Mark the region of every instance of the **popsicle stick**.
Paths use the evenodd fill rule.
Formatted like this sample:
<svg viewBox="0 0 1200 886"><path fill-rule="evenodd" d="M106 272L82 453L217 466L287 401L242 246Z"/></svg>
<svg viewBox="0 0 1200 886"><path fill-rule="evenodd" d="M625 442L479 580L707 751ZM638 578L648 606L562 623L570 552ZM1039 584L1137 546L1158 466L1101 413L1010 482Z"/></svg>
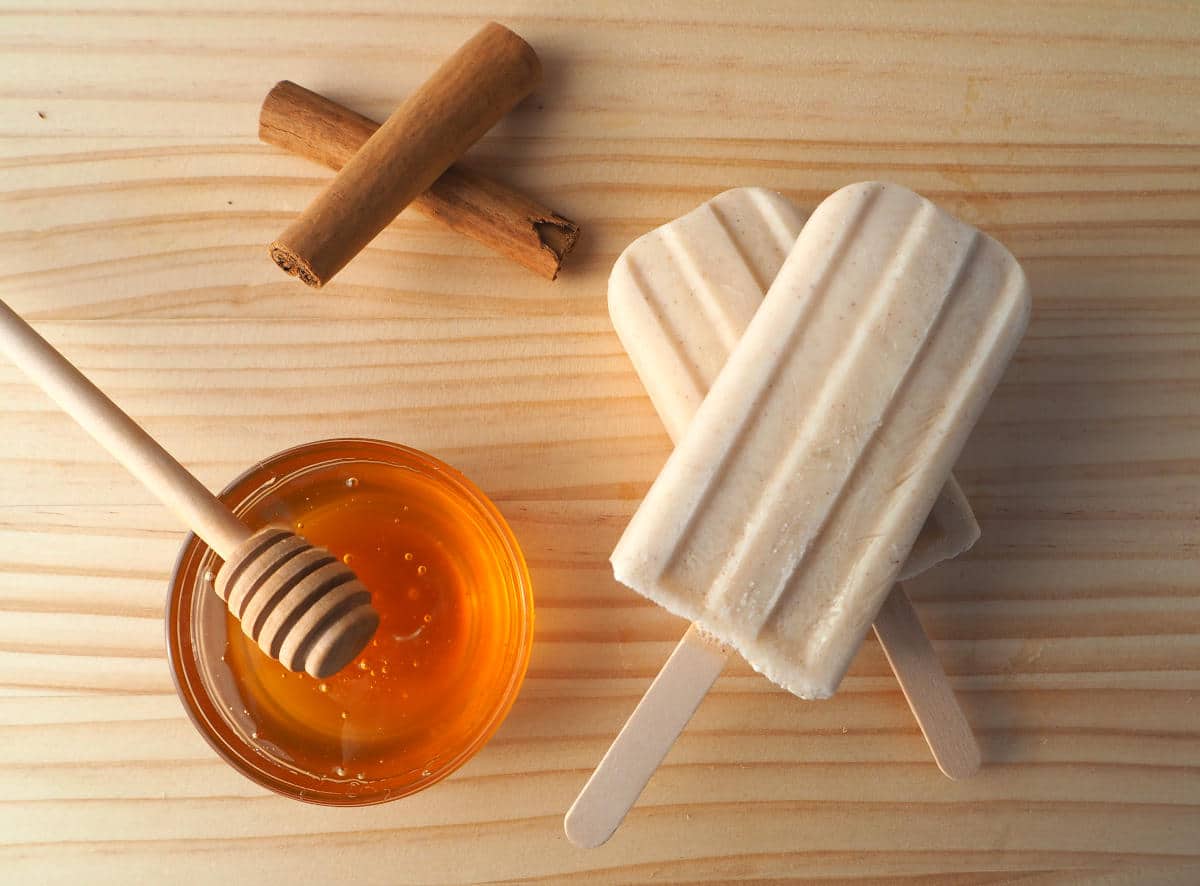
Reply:
<svg viewBox="0 0 1200 886"><path fill-rule="evenodd" d="M981 754L976 740L929 639L906 592L897 583L876 616L873 628L938 766L947 777L956 780L974 776L981 764Z"/></svg>
<svg viewBox="0 0 1200 886"><path fill-rule="evenodd" d="M621 823L723 669L729 650L692 624L686 632L566 814L563 824L568 838L579 847L592 848L606 842ZM898 584L892 588L873 624L884 651L940 770L952 780L973 776L981 762L977 743L930 642L904 589Z"/></svg>
<svg viewBox="0 0 1200 886"><path fill-rule="evenodd" d="M692 624L684 635L566 814L563 827L571 843L584 848L593 848L606 842L623 820L725 666L729 650Z"/></svg>

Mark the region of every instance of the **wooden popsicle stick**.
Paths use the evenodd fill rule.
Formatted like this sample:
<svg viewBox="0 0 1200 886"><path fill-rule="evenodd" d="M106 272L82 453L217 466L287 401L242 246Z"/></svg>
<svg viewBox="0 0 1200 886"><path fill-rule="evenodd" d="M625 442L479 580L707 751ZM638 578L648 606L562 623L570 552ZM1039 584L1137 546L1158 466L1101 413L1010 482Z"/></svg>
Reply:
<svg viewBox="0 0 1200 886"><path fill-rule="evenodd" d="M225 562L217 576L216 589L241 623L245 633L269 655L291 669L322 678L336 673L360 653L374 633L380 618L371 605L369 593L349 568L325 549L314 546L290 531L268 528L254 533L143 429L10 308L0 300L0 350L137 479L212 548Z"/></svg>
<svg viewBox="0 0 1200 886"><path fill-rule="evenodd" d="M580 847L593 848L606 842L623 820L725 666L729 650L693 624L688 629L588 780L565 816L564 829L571 842Z"/></svg>
<svg viewBox="0 0 1200 886"><path fill-rule="evenodd" d="M722 670L729 650L694 624L686 632L566 814L563 825L568 838L579 847L595 848L609 839L634 804ZM896 583L876 617L874 628L940 770L954 780L974 775L981 763L978 746L933 648L904 589Z"/></svg>
<svg viewBox="0 0 1200 886"><path fill-rule="evenodd" d="M948 777L955 780L967 778L975 774L981 765L981 754L978 744L931 643L906 592L897 584L885 600L874 622L875 632L938 767Z"/></svg>

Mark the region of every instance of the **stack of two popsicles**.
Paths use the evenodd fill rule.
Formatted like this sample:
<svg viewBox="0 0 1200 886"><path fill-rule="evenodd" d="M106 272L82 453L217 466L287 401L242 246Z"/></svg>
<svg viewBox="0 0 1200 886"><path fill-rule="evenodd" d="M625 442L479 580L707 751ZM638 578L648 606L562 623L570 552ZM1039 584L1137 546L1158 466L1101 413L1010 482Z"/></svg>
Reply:
<svg viewBox="0 0 1200 886"><path fill-rule="evenodd" d="M978 748L904 590L897 583L969 548L979 528L950 470L1029 322L1029 294L1021 268L1005 247L900 186L867 182L843 188L822 202L808 221L782 196L756 188L726 192L695 211L635 241L618 260L608 286L612 321L676 447L611 555L616 579L693 623L566 816L567 835L579 845L597 845L610 837L719 673L731 646L763 675L804 699L832 696L872 622L940 768L952 778L972 774L979 765Z"/></svg>

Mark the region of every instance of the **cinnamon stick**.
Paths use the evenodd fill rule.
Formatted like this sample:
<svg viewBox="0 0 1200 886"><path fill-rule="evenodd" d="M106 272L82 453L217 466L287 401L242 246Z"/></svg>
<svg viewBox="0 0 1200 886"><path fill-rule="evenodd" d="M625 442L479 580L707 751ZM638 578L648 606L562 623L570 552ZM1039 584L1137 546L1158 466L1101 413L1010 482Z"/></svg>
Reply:
<svg viewBox="0 0 1200 886"><path fill-rule="evenodd" d="M516 190L457 163L450 166L427 191L414 197L410 206L430 218L506 256L547 279L555 280L565 256L573 249L579 234L579 226ZM335 102L290 81L279 81L265 97L260 114L259 136L261 140L339 171L379 127L378 123Z"/></svg>
<svg viewBox="0 0 1200 886"><path fill-rule="evenodd" d="M280 267L314 287L321 287L373 239L412 199L427 189L471 145L539 84L542 65L531 47L515 33L494 22L487 25L442 64L430 78L408 97L337 174L332 182L270 246L271 256Z"/></svg>

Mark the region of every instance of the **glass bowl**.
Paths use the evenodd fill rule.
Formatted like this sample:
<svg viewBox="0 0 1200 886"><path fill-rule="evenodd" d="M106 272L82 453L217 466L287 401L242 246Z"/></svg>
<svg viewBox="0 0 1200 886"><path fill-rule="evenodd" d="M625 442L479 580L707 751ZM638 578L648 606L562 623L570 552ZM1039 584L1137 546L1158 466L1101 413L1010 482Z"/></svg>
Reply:
<svg viewBox="0 0 1200 886"><path fill-rule="evenodd" d="M285 525L343 558L366 584L382 620L374 640L348 668L323 681L287 670L265 656L232 619L211 586L221 560L195 535L186 538L171 581L166 618L168 655L180 697L198 730L227 762L250 779L287 797L329 805L363 805L408 796L446 777L473 756L496 731L514 702L528 664L533 632L533 603L528 572L516 539L494 504L461 473L430 455L402 445L363 439L338 439L301 445L263 460L230 484L219 496L248 526Z"/></svg>

